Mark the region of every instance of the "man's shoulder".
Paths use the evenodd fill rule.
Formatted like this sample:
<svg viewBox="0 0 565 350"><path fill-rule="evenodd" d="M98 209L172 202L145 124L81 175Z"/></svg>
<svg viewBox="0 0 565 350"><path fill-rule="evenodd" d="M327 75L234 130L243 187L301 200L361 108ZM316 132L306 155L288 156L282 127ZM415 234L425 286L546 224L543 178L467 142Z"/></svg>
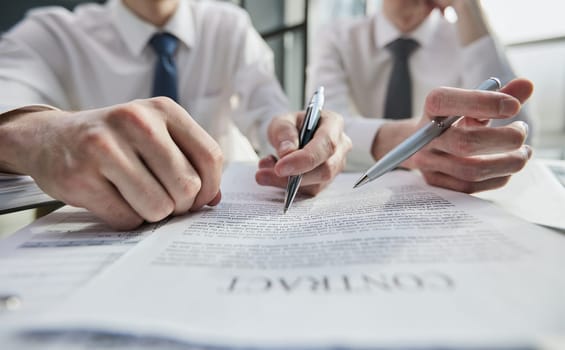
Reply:
<svg viewBox="0 0 565 350"><path fill-rule="evenodd" d="M86 4L78 5L72 11L60 6L47 6L34 8L28 11L21 23L34 22L43 26L56 27L71 27L76 30L80 28L87 28L93 26L100 26L105 25L104 21L100 21L104 18L109 18L106 7L95 3L88 3Z"/></svg>
<svg viewBox="0 0 565 350"><path fill-rule="evenodd" d="M351 45L361 40L361 41L366 42L366 40L374 35L374 17L354 17L352 18L345 18L333 21L322 26L318 33L319 36L330 40L340 47Z"/></svg>
<svg viewBox="0 0 565 350"><path fill-rule="evenodd" d="M362 34L371 33L373 32L373 17L349 17L336 20L326 24L321 27L321 31L327 32L338 38L347 40L349 38L353 37L357 37Z"/></svg>
<svg viewBox="0 0 565 350"><path fill-rule="evenodd" d="M227 21L228 23L241 22L249 22L249 17L246 11L240 7L227 2L213 1L192 1L191 5L194 12L197 13L197 17L202 19L204 21L209 21L215 19L221 21Z"/></svg>
<svg viewBox="0 0 565 350"><path fill-rule="evenodd" d="M246 36L250 28L253 28L250 18L245 10L231 3L215 1L192 1L191 3L194 21L196 26L196 30L210 40L221 40L221 42L237 42ZM227 48L231 45L223 45Z"/></svg>

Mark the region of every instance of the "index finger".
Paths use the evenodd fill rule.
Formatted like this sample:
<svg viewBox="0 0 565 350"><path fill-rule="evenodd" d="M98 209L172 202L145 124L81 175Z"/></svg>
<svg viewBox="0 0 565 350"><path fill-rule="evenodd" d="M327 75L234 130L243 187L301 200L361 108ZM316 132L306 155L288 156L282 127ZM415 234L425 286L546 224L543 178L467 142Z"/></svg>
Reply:
<svg viewBox="0 0 565 350"><path fill-rule="evenodd" d="M428 94L425 103L425 114L430 120L437 116L466 116L483 119L487 118L498 119L508 118L517 114L521 107L520 101L516 98L502 91L498 92L458 89L460 88L441 87L433 90Z"/></svg>
<svg viewBox="0 0 565 350"><path fill-rule="evenodd" d="M534 88L533 84L530 80L519 78L511 81L502 88L499 91L515 97L522 103L526 102L527 99L532 95Z"/></svg>

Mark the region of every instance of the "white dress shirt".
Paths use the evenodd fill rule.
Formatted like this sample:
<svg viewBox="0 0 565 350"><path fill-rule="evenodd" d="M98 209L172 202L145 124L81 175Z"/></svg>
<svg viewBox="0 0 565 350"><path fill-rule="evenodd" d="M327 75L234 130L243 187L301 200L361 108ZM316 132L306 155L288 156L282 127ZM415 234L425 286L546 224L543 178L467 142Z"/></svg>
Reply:
<svg viewBox="0 0 565 350"><path fill-rule="evenodd" d="M156 56L148 42L157 31L168 31L180 40L175 56L179 77L179 102L191 115L221 146L226 160L257 159L254 151L238 129L252 142L254 147L266 153L270 151L266 137L267 122L275 115L288 112L288 102L274 74L272 52L254 29L245 11L231 4L208 1L204 2L181 0L174 15L163 28L159 29L140 19L119 0L111 0L104 5L94 4L80 5L72 12L56 7L32 10L23 21L3 36L0 45L0 112L31 104L45 104L65 110L84 110L122 103L136 99L150 97Z"/></svg>
<svg viewBox="0 0 565 350"><path fill-rule="evenodd" d="M421 118L426 96L434 88L442 86L473 88L488 77L495 76L505 83L512 79L514 75L503 53L490 36L486 36L463 48L459 43L456 25L446 21L436 9L422 24L408 35L404 35L381 13L360 19L347 20L324 29L315 39L308 74L307 93L312 93L317 86L324 85L326 93L326 108L342 113L346 121L346 132L353 140L353 149L349 157L348 169L362 169L374 163L370 151L375 135L383 120L386 90L393 64L393 56L384 46L400 37L409 37L417 41L420 45L411 56L409 62L412 81L412 102L414 118ZM516 118L527 121L526 113L522 112Z"/></svg>

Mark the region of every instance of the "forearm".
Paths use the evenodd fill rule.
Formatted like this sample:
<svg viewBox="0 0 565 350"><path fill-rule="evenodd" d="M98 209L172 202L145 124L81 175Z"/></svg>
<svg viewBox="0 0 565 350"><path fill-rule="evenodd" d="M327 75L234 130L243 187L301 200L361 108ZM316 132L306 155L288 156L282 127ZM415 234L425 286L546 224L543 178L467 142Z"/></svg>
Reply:
<svg viewBox="0 0 565 350"><path fill-rule="evenodd" d="M417 121L410 119L411 120L390 121L385 123L380 127L375 136L371 149L371 153L375 160L379 160L392 149L399 144L416 131L417 127ZM402 166L411 167L408 159Z"/></svg>
<svg viewBox="0 0 565 350"><path fill-rule="evenodd" d="M483 37L484 36L489 34L488 26L479 0L455 0L453 3L453 7L457 13L458 19L457 23L459 38L462 46L464 47Z"/></svg>

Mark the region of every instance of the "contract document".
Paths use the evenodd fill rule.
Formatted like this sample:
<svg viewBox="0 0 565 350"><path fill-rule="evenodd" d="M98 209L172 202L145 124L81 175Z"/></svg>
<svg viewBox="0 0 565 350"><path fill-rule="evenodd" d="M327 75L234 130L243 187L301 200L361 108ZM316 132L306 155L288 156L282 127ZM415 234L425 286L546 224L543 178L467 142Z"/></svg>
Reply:
<svg viewBox="0 0 565 350"><path fill-rule="evenodd" d="M120 256L133 247L160 224L146 225L136 230L124 232L115 232L86 210L67 206L47 216L40 219L7 238L0 241L0 328L4 328L17 318L36 315L40 310L56 305L70 296L76 290L106 268L112 265Z"/></svg>
<svg viewBox="0 0 565 350"><path fill-rule="evenodd" d="M35 320L36 329L70 329L157 336L180 339L198 346L257 347L379 347L402 348L463 347L530 347L546 339L565 335L565 237L550 230L526 222L485 201L466 195L428 186L417 173L396 170L357 190L351 188L359 174L340 174L326 191L313 198L298 197L290 211L283 216L283 190L257 186L254 180L255 165L233 165L226 170L222 183L223 199L217 207L173 219L158 228L80 290L66 302Z"/></svg>

